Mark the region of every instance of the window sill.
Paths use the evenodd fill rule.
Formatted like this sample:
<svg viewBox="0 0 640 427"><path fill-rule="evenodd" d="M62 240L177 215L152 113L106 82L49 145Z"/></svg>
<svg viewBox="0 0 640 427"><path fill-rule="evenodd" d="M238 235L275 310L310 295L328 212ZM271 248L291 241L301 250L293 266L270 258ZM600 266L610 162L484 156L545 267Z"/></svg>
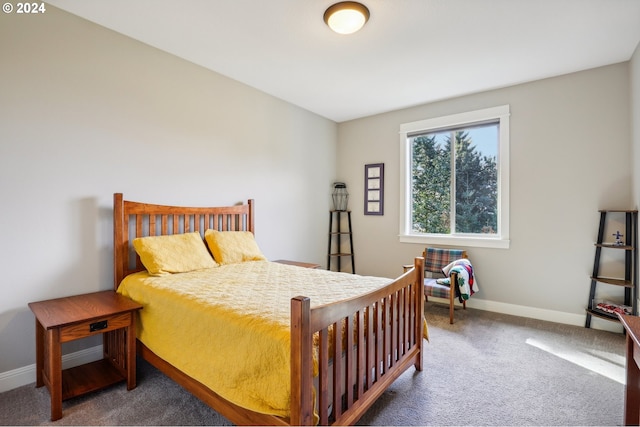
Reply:
<svg viewBox="0 0 640 427"><path fill-rule="evenodd" d="M432 235L400 235L399 239L401 243L414 243L432 245L442 245L458 247L474 247L489 248L508 249L510 245L510 240L497 237L493 238L486 237L454 236Z"/></svg>

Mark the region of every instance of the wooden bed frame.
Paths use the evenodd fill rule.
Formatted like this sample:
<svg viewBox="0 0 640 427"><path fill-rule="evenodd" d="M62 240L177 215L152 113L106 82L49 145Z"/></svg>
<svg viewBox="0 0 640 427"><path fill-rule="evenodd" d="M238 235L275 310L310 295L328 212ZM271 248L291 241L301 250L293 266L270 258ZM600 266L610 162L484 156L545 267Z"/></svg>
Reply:
<svg viewBox="0 0 640 427"><path fill-rule="evenodd" d="M138 341L138 354L233 423L240 425L313 425L315 411L321 425L353 425L396 378L413 365L417 370L422 371L423 321L424 294L423 281L423 258L415 258L414 267L385 287L373 292L333 304L311 308L309 298L301 296L291 299L291 414L289 419L258 413L233 404L162 359ZM176 207L126 201L120 192L114 195L114 286L116 291L124 276L144 269L131 244L135 237L172 234L197 231L203 234L206 229L254 231L254 202L228 207ZM329 328L346 324L345 347L354 351L342 351L342 340L335 339ZM314 334L316 335L319 375L313 379ZM346 363L332 363L343 358ZM317 398L314 405L314 386Z"/></svg>

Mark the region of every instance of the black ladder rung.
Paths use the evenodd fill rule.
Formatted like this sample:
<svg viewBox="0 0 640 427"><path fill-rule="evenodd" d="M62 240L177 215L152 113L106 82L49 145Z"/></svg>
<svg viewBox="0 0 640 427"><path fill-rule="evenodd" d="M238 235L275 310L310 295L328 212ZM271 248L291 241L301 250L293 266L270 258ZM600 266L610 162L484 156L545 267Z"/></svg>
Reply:
<svg viewBox="0 0 640 427"><path fill-rule="evenodd" d="M591 277L591 279L601 283L604 283L613 285L626 287L630 287L630 288L634 286L632 281L630 280L620 279L605 277Z"/></svg>
<svg viewBox="0 0 640 427"><path fill-rule="evenodd" d="M626 245L618 245L610 243L604 243L598 244L600 243L595 243L595 246L603 248L617 249L630 250L636 249L632 246Z"/></svg>
<svg viewBox="0 0 640 427"><path fill-rule="evenodd" d="M592 315L606 320L617 321L615 322L619 321L617 315L613 313L609 313L601 310L593 309L585 309L588 314L588 315Z"/></svg>

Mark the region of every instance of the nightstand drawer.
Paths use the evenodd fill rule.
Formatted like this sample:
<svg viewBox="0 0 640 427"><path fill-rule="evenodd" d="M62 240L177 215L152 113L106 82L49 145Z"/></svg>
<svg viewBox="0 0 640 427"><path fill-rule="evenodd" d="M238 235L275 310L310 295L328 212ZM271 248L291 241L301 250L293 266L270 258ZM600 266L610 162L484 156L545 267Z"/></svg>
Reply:
<svg viewBox="0 0 640 427"><path fill-rule="evenodd" d="M90 336L96 334L107 332L128 326L131 322L131 312L126 312L128 313L117 314L94 320L74 324L60 328L60 342L66 342Z"/></svg>

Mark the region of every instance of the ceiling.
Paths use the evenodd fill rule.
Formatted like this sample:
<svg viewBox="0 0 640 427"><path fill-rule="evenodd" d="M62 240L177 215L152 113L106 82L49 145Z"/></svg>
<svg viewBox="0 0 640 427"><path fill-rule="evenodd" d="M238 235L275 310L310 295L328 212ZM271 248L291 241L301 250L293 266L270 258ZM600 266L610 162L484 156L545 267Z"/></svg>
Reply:
<svg viewBox="0 0 640 427"><path fill-rule="evenodd" d="M640 0L361 0L370 10L370 19L363 29L353 35L339 35L328 29L323 20L323 13L335 0L48 0L50 4L123 34L338 122L458 96L522 83L629 60L640 41Z"/></svg>

